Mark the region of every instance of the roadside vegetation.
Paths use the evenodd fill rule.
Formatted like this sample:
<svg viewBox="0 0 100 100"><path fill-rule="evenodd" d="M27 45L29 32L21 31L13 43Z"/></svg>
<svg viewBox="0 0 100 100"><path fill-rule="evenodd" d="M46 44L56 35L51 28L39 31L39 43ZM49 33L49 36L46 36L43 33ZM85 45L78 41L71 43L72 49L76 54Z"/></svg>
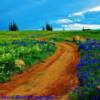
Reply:
<svg viewBox="0 0 100 100"><path fill-rule="evenodd" d="M80 84L75 91L70 92L69 95L71 99L72 100L99 100L100 98L100 40L95 40L87 39L87 41L83 43L82 42L78 43L80 54L80 62L77 66L77 75L79 79ZM75 99L76 98L78 99Z"/></svg>
<svg viewBox="0 0 100 100"><path fill-rule="evenodd" d="M0 46L0 83L3 83L8 81L9 79L10 81L11 76L18 73L22 73L25 70L29 68L34 64L39 63L46 59L46 58L50 56L55 52L56 48L55 44L53 43L46 42L42 41L28 40L22 40L8 41L8 42L5 40L7 42L1 41Z"/></svg>

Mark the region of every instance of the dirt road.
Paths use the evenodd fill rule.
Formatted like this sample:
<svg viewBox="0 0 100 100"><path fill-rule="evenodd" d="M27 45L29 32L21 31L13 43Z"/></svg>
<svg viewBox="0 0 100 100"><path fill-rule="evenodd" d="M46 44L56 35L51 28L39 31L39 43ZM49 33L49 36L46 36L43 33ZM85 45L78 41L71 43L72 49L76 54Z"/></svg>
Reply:
<svg viewBox="0 0 100 100"><path fill-rule="evenodd" d="M76 88L78 84L78 80L76 74L76 67L75 67L79 60L79 54L75 45L71 44L59 43L57 43L57 46L58 48L56 52L53 56L49 58L43 63L42 63L35 65L30 69L19 75L15 75L9 82L4 84L0 84L0 95L7 95L11 96L16 95L27 95L44 96L63 96L58 100L68 100L67 96L66 98L68 92Z"/></svg>

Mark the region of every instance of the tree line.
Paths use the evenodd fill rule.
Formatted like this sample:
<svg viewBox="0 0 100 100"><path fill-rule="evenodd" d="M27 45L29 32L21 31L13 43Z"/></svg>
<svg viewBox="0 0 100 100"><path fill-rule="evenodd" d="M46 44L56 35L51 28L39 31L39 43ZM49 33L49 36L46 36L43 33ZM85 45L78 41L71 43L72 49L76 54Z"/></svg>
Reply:
<svg viewBox="0 0 100 100"><path fill-rule="evenodd" d="M14 22L13 22L9 24L9 31L18 31L19 30L18 25ZM46 25L42 27L42 31L53 31L53 27L49 24L47 23Z"/></svg>

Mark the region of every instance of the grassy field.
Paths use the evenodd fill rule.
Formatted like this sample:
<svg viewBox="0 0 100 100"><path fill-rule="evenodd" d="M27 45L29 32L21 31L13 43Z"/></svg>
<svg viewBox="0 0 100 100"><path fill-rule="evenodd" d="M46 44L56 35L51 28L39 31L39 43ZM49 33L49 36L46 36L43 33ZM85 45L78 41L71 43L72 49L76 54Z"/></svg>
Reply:
<svg viewBox="0 0 100 100"><path fill-rule="evenodd" d="M11 76L17 73L21 73L25 70L29 68L34 64L40 63L41 62L45 59L52 55L55 52L56 48L55 44L43 41L38 41L34 40L31 38L29 38L33 36L32 32L0 32L0 83L2 83L6 82L10 80ZM34 37L37 37L38 32L37 34L35 34L36 36Z"/></svg>
<svg viewBox="0 0 100 100"><path fill-rule="evenodd" d="M83 43L77 43L77 44L79 47L80 55L81 57L79 65L77 66L78 76L79 80L80 78L80 85L78 89L73 92L73 91L70 93L72 100L75 100L75 99L72 98L77 98L76 100L78 100L78 97L82 100L90 100L88 99L95 100L90 98L92 98L92 96L98 96L99 99L100 97L100 91L98 92L97 88L100 84L100 62L99 52L100 50L100 30L89 30L87 31L51 31L53 32L47 31L6 31L0 31L0 82L4 82L7 81L14 72L16 73L20 69L17 69L22 67L20 66L16 66L19 64L16 64L17 62L22 64L24 66L25 64L30 65L35 64L38 60L41 61L46 58L52 54L53 54L56 49L55 45L49 41L56 42L63 42L67 43L67 41L74 42L70 39L75 36L79 36L83 37L88 40L87 41ZM32 41L37 38L42 38L46 37L46 41L48 42L42 42L42 41L34 43ZM9 67L7 70L8 63L10 64L9 66L10 68L12 64L12 69L9 70ZM12 51L15 52L16 52L13 56L11 53ZM16 45L15 45L17 42L17 47L18 48L14 49ZM33 49L31 50L29 49L33 47ZM31 56L28 55L31 53ZM34 61L34 57L36 58ZM34 45L35 47L31 46ZM22 55L24 56L19 56ZM8 75L9 77L7 77ZM98 98L97 100L99 100ZM25 48L22 48L23 47ZM32 62L29 62L30 61ZM85 99L84 98L85 96Z"/></svg>
<svg viewBox="0 0 100 100"><path fill-rule="evenodd" d="M67 39L68 38L72 37L76 35L82 36L86 38L96 39L99 40L100 38L100 31L98 30L92 30L88 31L52 31L54 32L46 31L14 31L16 32L8 31L0 31L0 41L3 40L7 40L7 41L11 40L22 39L28 39L26 38L30 39L42 37L47 36L52 36L48 39L50 40L53 39L57 41L63 41Z"/></svg>

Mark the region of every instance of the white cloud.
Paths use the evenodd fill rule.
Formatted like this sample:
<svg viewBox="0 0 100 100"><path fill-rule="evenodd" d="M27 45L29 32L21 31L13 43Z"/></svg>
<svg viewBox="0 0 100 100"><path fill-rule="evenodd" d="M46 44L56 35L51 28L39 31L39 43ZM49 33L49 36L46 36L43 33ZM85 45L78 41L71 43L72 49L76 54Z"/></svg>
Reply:
<svg viewBox="0 0 100 100"><path fill-rule="evenodd" d="M73 23L75 24L66 25L62 25L62 27L63 27L67 30L79 30L83 29L83 27L87 29L100 29L100 25L94 24L85 24Z"/></svg>
<svg viewBox="0 0 100 100"><path fill-rule="evenodd" d="M78 12L71 14L75 16L80 16L84 14L86 12L84 11L80 12Z"/></svg>
<svg viewBox="0 0 100 100"><path fill-rule="evenodd" d="M100 6L98 6L94 8L87 10L90 12L95 12L100 11Z"/></svg>
<svg viewBox="0 0 100 100"><path fill-rule="evenodd" d="M68 19L59 19L55 21L55 23L60 24L68 24L74 22L72 20Z"/></svg>
<svg viewBox="0 0 100 100"><path fill-rule="evenodd" d="M78 12L72 13L74 14L69 15L69 17L72 16L81 16L88 12L96 12L100 11L100 6L99 6L92 8L88 9Z"/></svg>

